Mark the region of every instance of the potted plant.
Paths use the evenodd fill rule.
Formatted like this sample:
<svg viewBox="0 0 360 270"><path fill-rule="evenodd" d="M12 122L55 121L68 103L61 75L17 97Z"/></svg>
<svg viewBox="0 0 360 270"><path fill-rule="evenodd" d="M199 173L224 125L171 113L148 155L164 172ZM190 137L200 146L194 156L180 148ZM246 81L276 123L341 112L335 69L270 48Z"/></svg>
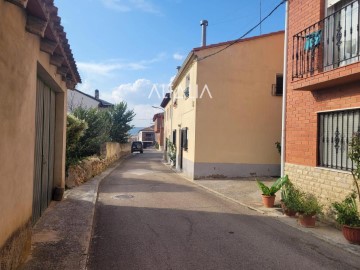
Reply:
<svg viewBox="0 0 360 270"><path fill-rule="evenodd" d="M287 183L288 179L288 178L287 174L286 176L280 178L275 181L271 187L267 187L264 183L258 180L256 180L259 187L262 192L262 200L265 207L270 208L274 206L275 199L276 195L275 195L277 191L279 191L283 185Z"/></svg>
<svg viewBox="0 0 360 270"><path fill-rule="evenodd" d="M356 244L360 244L360 218L359 213L357 209L356 198L356 194L357 193L353 192L345 198L342 202L338 202L332 203L332 208L336 216L336 220L342 227L342 232L346 240L352 243Z"/></svg>
<svg viewBox="0 0 360 270"><path fill-rule="evenodd" d="M174 144L175 143L173 143L169 141L168 144L168 155L172 166L175 166L176 162L176 148Z"/></svg>
<svg viewBox="0 0 360 270"><path fill-rule="evenodd" d="M282 190L282 197L281 204L284 214L288 216L295 216L298 210L302 194L299 189L295 188L295 187L289 180L284 186Z"/></svg>
<svg viewBox="0 0 360 270"><path fill-rule="evenodd" d="M316 223L316 215L318 215L322 213L322 207L315 196L313 194L306 193L302 194L301 193L299 200L297 210L299 214L298 219L301 226L312 228L310 227L315 227Z"/></svg>

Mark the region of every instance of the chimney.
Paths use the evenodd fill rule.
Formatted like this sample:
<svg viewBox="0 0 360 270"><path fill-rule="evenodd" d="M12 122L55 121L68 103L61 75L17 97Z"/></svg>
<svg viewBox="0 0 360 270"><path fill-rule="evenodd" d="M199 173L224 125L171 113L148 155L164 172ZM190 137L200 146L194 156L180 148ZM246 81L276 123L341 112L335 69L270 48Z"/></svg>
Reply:
<svg viewBox="0 0 360 270"><path fill-rule="evenodd" d="M202 20L201 22L200 20L200 24L202 27L202 42L201 46L204 46L202 47L206 46L206 32L208 24L208 21L206 20Z"/></svg>
<svg viewBox="0 0 360 270"><path fill-rule="evenodd" d="M177 66L176 68L178 72L180 71L181 67L182 66Z"/></svg>
<svg viewBox="0 0 360 270"><path fill-rule="evenodd" d="M97 99L98 101L99 97L99 91L97 88L95 91L95 99Z"/></svg>

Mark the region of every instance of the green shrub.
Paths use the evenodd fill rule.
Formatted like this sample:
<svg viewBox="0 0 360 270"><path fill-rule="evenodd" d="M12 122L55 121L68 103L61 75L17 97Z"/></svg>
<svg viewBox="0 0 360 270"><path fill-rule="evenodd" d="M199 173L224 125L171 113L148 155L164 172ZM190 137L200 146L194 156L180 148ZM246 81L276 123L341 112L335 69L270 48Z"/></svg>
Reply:
<svg viewBox="0 0 360 270"><path fill-rule="evenodd" d="M78 149L78 145L80 140L84 135L84 133L88 127L86 122L77 118L73 115L69 114L68 116L67 114L67 130L66 137L67 135L66 154L66 171L68 170L69 166L76 164L76 163L82 159L82 158L79 154Z"/></svg>
<svg viewBox="0 0 360 270"><path fill-rule="evenodd" d="M170 141L168 141L168 154L170 161L172 161L175 165L176 161L176 146Z"/></svg>
<svg viewBox="0 0 360 270"><path fill-rule="evenodd" d="M356 194L357 193L353 192L345 198L342 202L338 202L332 203L332 208L336 215L336 220L339 224L354 227L360 227L360 219L359 214L357 209L356 198Z"/></svg>
<svg viewBox="0 0 360 270"><path fill-rule="evenodd" d="M360 134L359 132L355 132L349 144L349 151L348 156L351 160L353 163L353 167L352 174L357 193L357 197L358 195L360 201L360 190L358 180L359 182L360 176Z"/></svg>
<svg viewBox="0 0 360 270"><path fill-rule="evenodd" d="M321 214L322 212L322 206L318 201L316 197L312 194L307 193L303 193L300 197L300 201L299 204L298 209L296 209L298 212L304 215L310 215Z"/></svg>
<svg viewBox="0 0 360 270"><path fill-rule="evenodd" d="M284 185L284 187L282 191L282 199L286 207L291 210L295 211L299 211L299 208L301 203L301 199L303 195L303 193L298 189L289 181Z"/></svg>

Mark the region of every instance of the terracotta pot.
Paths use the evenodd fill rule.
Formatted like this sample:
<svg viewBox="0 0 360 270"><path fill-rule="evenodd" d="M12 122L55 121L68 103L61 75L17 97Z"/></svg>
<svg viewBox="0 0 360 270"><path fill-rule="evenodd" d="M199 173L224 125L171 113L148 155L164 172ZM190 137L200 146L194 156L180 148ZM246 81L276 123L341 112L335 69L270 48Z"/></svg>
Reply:
<svg viewBox="0 0 360 270"><path fill-rule="evenodd" d="M311 228L315 227L316 223L316 216L314 215L306 215L300 214L298 218L300 225L304 227Z"/></svg>
<svg viewBox="0 0 360 270"><path fill-rule="evenodd" d="M268 208L272 208L274 205L276 195L270 196L266 195L262 195L262 199L264 206Z"/></svg>
<svg viewBox="0 0 360 270"><path fill-rule="evenodd" d="M293 210L286 207L285 203L282 201L281 200L281 205L283 212L286 216L294 217L296 215L296 211Z"/></svg>
<svg viewBox="0 0 360 270"><path fill-rule="evenodd" d="M290 217L295 217L295 216L297 212L294 210L286 208L285 212L285 216L286 215Z"/></svg>
<svg viewBox="0 0 360 270"><path fill-rule="evenodd" d="M352 227L345 225L343 225L342 230L342 232L346 240L351 243L360 245L360 227Z"/></svg>

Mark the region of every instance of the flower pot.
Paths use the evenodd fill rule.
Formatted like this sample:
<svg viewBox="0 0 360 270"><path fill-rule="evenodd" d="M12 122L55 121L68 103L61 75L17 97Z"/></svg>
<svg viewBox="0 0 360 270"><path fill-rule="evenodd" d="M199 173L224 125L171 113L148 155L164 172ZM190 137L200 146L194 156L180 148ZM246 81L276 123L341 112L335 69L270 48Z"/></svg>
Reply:
<svg viewBox="0 0 360 270"><path fill-rule="evenodd" d="M262 195L262 199L264 206L268 208L272 208L274 205L276 195L270 196L266 195Z"/></svg>
<svg viewBox="0 0 360 270"><path fill-rule="evenodd" d="M343 225L342 230L342 232L346 240L351 243L360 245L360 227L352 227L345 225Z"/></svg>
<svg viewBox="0 0 360 270"><path fill-rule="evenodd" d="M311 228L315 227L316 223L316 216L314 215L308 215L300 214L298 218L298 220L301 226L309 228Z"/></svg>
<svg viewBox="0 0 360 270"><path fill-rule="evenodd" d="M281 207L283 211L283 212L286 216L293 217L296 215L296 211L288 208L282 200L281 202Z"/></svg>

